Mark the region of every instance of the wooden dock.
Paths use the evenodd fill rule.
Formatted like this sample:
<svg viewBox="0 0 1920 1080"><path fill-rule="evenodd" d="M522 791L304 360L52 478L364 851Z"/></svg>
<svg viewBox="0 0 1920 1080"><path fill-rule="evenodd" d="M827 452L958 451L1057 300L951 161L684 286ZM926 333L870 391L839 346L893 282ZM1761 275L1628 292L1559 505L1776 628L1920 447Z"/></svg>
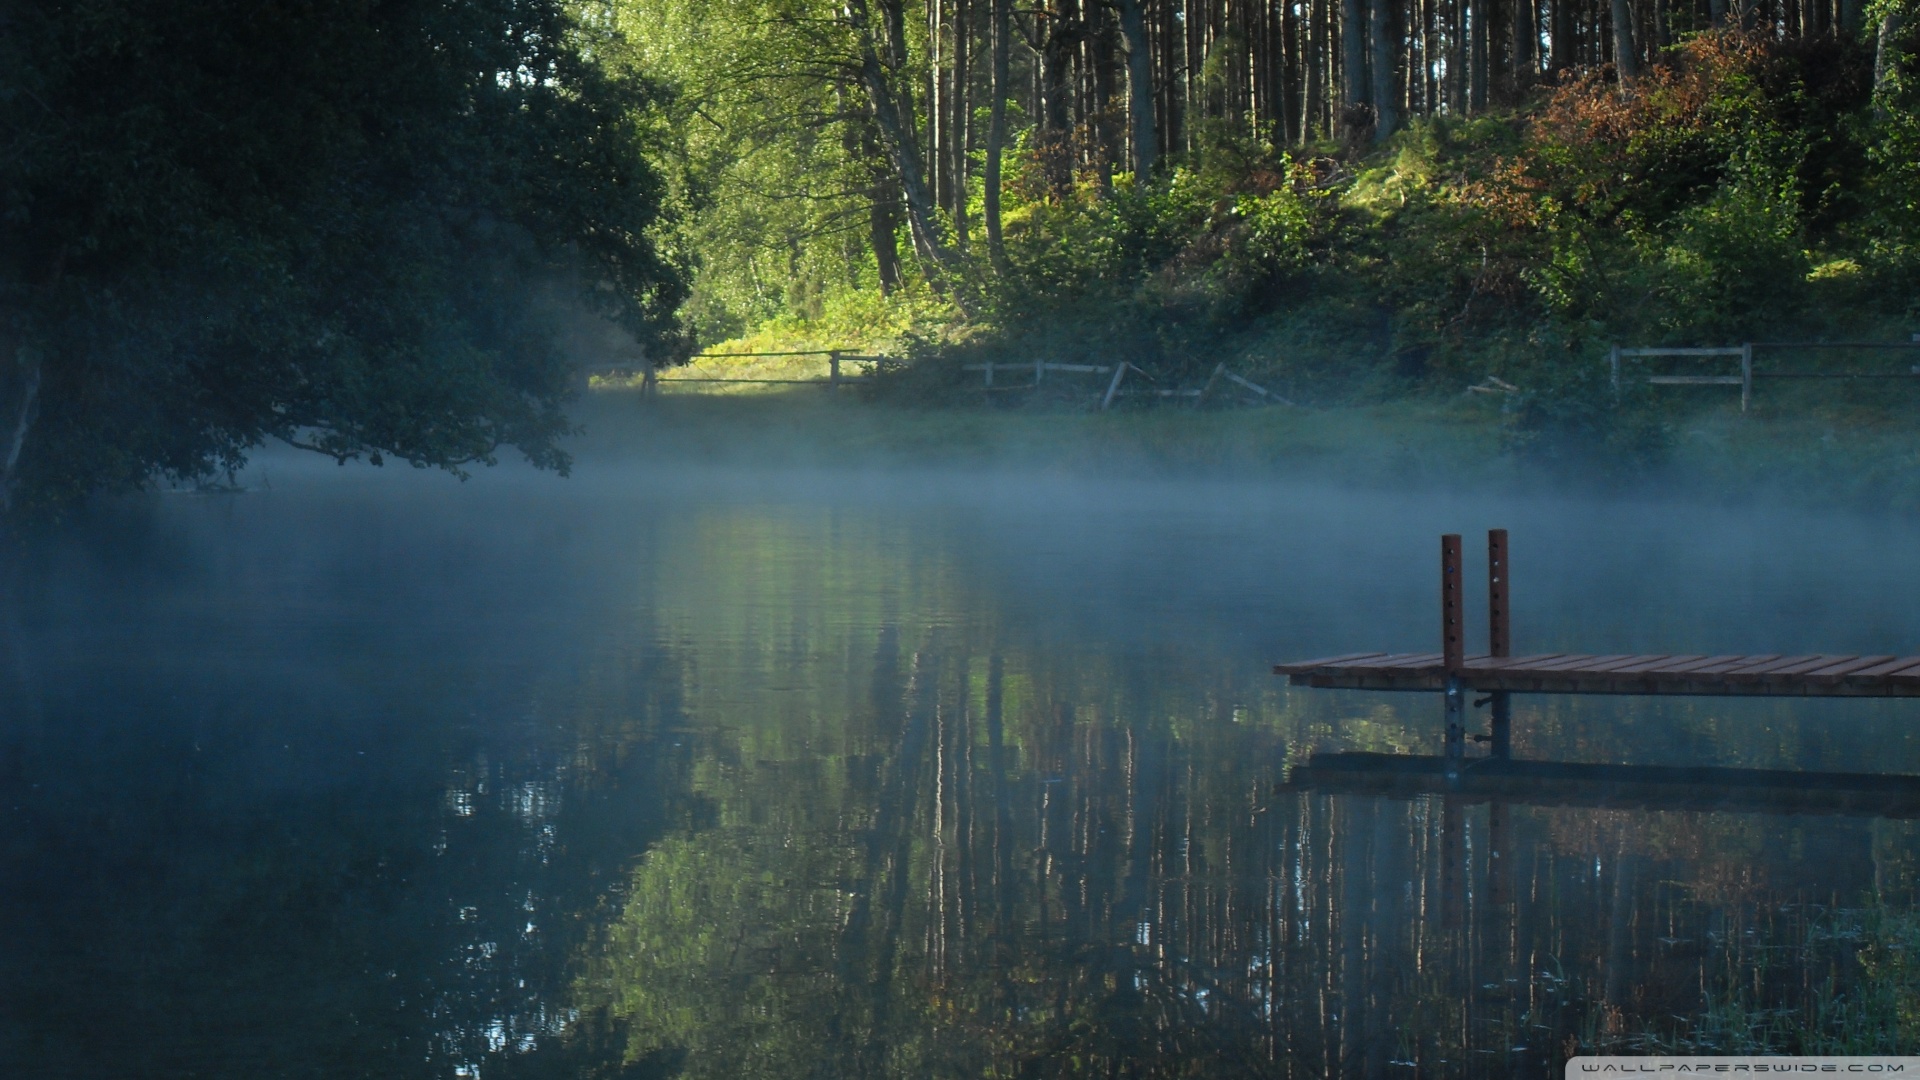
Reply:
<svg viewBox="0 0 1920 1080"><path fill-rule="evenodd" d="M1287 676L1292 685L1331 689L1440 692L1444 697L1446 759L1464 757L1468 700L1477 692L1488 696L1478 704L1490 704L1489 733L1471 738L1488 744L1492 758L1510 758L1511 695L1518 693L1815 697L1920 697L1920 655L1797 654L1596 654L1552 653L1512 656L1507 532L1491 529L1488 539L1489 650L1484 654L1465 654L1461 536L1452 533L1441 538L1440 651L1429 653L1353 653L1275 665L1274 674Z"/></svg>
<svg viewBox="0 0 1920 1080"><path fill-rule="evenodd" d="M1920 655L1897 656L1815 655L1638 655L1544 654L1512 657L1468 656L1450 673L1441 653L1409 654L1359 653L1277 665L1274 673L1287 676L1291 684L1318 688L1393 691L1444 691L1451 676L1467 691L1517 693L1849 697L1920 697Z"/></svg>

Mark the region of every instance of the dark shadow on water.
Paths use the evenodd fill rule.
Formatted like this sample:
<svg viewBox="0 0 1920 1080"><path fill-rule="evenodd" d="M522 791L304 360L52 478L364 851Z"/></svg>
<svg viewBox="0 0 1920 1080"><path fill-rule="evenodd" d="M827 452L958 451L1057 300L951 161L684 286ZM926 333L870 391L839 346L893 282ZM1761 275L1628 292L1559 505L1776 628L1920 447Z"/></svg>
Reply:
<svg viewBox="0 0 1920 1080"><path fill-rule="evenodd" d="M1410 798L1443 794L1467 803L1509 803L1556 807L1776 814L1828 814L1907 819L1920 817L1920 776L1726 768L1625 765L1481 758L1456 761L1441 757L1364 753L1317 754L1292 770L1280 790Z"/></svg>

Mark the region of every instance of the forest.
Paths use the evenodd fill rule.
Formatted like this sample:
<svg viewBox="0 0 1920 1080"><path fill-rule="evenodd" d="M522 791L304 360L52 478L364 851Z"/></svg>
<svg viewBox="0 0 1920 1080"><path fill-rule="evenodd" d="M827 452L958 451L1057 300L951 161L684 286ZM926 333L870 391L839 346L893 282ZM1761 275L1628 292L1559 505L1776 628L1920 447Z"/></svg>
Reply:
<svg viewBox="0 0 1920 1080"><path fill-rule="evenodd" d="M1595 382L1610 343L1683 346L1838 337L1904 340L1919 319L1911 238L1919 195L1908 19L1899 5L1444 2L1052 4L1036 8L958 0L860 15L773 5L646 0L641 54L673 86L681 153L713 201L685 222L699 260L687 320L701 341L894 337L915 357L1089 361L1122 357L1152 372L1193 374L1225 358L1300 402L1361 401L1495 378L1527 388L1520 425L1538 441L1575 429L1633 441L1636 420L1596 416ZM919 393L955 384L952 364L917 379Z"/></svg>
<svg viewBox="0 0 1920 1080"><path fill-rule="evenodd" d="M0 338L0 488L9 506L57 507L96 491L219 476L271 438L334 456L462 469L516 446L537 464L564 469L583 325L618 324L625 356L670 366L705 348L859 347L913 360L881 387L899 401L954 403L963 361L1124 361L1171 379L1227 361L1301 403L1338 404L1504 385L1516 447L1657 448L1659 423L1603 393L1601 363L1610 345L1721 345L1753 340L1904 339L1920 328L1920 107L1913 0L1045 0L844 0L490 0L236 4L222 0L32 0L0 15Z"/></svg>

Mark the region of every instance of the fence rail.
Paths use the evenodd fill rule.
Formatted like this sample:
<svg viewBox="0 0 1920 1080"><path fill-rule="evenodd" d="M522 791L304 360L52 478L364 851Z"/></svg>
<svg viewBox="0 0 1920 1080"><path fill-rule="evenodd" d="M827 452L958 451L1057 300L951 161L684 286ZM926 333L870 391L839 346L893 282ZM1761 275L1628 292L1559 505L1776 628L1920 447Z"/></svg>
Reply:
<svg viewBox="0 0 1920 1080"><path fill-rule="evenodd" d="M1112 364L1065 363L1042 360L1016 363L990 362L962 365L963 371L984 373L983 384L975 390L987 392L1026 391L1043 385L1047 373L1111 375L1100 401L1100 410L1107 411L1118 396L1192 399L1198 404L1209 400L1223 380L1272 403L1294 406L1292 401L1218 364L1202 388L1145 387L1123 391L1122 385L1130 371L1152 382L1154 376L1125 360ZM661 385L678 383L774 385L818 385L834 393L843 384L871 377L872 372L851 375L842 371L842 364L881 364L899 361L894 357L841 350L791 350L747 353L699 353L690 359L747 359L765 357L827 356L830 370L825 378L769 378L726 376L671 376L645 363L599 365L586 369L588 374L639 373L643 378L643 394L655 394ZM1031 372L1031 380L996 384L996 374L1024 376Z"/></svg>
<svg viewBox="0 0 1920 1080"><path fill-rule="evenodd" d="M746 353L695 353L688 359L748 359L766 357L824 356L830 361L827 377L799 378L720 377L706 376L662 376L659 368L646 363L599 365L586 369L588 374L639 373L643 378L642 393L649 396L656 394L660 385L673 383L785 385L815 385L824 387L833 394L841 385L867 377L871 374L846 374L841 369L842 363L876 364L894 361L893 357L842 350L788 350Z"/></svg>
<svg viewBox="0 0 1920 1080"><path fill-rule="evenodd" d="M1191 389L1151 388L1124 391L1120 388L1130 370L1152 381L1151 374L1133 364L1123 361L1108 365L1060 363L1042 360L1030 362L1010 363L990 362L962 365L962 371L983 373L983 384L976 391L989 393L1033 390L1043 385L1047 372L1087 374L1111 374L1111 379L1100 399L1100 411L1107 411L1117 396L1135 396L1194 398L1200 404L1211 398L1218 383L1225 379L1271 402L1292 406L1293 402L1227 369L1225 363L1217 364L1204 387ZM1032 372L1032 380L996 386L995 379L997 371L1019 376Z"/></svg>
<svg viewBox="0 0 1920 1080"><path fill-rule="evenodd" d="M1757 350L1920 350L1920 334L1915 334L1911 341L1785 342L1752 342L1726 347L1611 347L1609 355L1612 389L1617 396L1623 385L1623 360L1634 358L1683 357L1691 358L1738 357L1741 371L1736 375L1647 375L1643 380L1649 385L1724 385L1741 387L1741 412L1750 410L1755 379L1920 379L1920 363L1905 372L1839 372L1759 371L1754 368L1754 355Z"/></svg>

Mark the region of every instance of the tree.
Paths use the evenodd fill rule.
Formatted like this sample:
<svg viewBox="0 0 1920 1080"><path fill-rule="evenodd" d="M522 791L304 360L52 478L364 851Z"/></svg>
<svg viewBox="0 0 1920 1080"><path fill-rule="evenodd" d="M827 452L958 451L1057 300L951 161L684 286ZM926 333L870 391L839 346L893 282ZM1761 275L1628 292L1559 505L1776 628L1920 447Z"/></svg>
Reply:
<svg viewBox="0 0 1920 1080"><path fill-rule="evenodd" d="M583 308L620 320L657 359L685 351L674 317L686 287L682 269L652 236L663 217L663 183L646 161L653 86L602 64L619 42L558 0L270 4L209 0L36 0L13 7L0 42L0 141L0 346L7 439L0 501L45 509L96 490L136 487L156 477L199 478L240 465L251 448L275 437L340 458L396 459L457 470L516 445L537 465L565 469L563 403L574 377L555 334Z"/></svg>

